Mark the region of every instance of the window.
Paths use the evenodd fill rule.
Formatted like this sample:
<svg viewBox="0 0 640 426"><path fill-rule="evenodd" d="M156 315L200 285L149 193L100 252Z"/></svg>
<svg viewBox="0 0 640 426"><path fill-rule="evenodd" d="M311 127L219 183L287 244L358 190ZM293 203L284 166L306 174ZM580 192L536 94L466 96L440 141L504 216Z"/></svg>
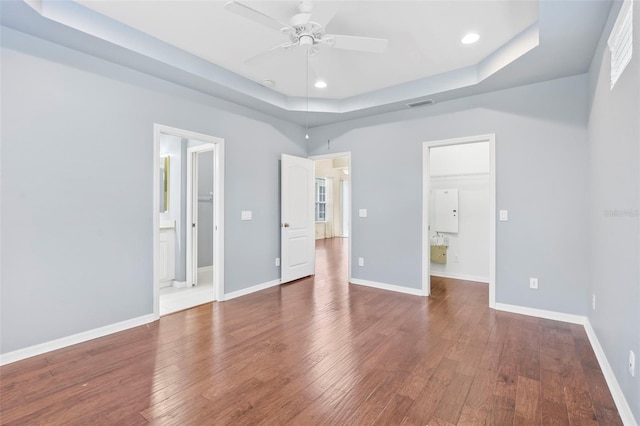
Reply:
<svg viewBox="0 0 640 426"><path fill-rule="evenodd" d="M632 40L633 36L632 21L632 9L633 2L630 0L625 0L621 8L608 40L608 44L611 54L611 83L610 87L612 91L618 79L623 72L630 61L632 56Z"/></svg>
<svg viewBox="0 0 640 426"><path fill-rule="evenodd" d="M326 178L315 178L315 222L326 222L326 205L327 203L326 198L327 194L326 189Z"/></svg>

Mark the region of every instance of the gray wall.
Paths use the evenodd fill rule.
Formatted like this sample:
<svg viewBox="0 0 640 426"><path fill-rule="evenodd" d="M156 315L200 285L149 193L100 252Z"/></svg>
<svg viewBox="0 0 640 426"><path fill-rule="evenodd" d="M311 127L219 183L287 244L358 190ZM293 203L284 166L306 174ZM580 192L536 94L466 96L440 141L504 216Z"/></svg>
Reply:
<svg viewBox="0 0 640 426"><path fill-rule="evenodd" d="M610 55L606 42L618 9L614 9L591 65L590 76L589 148L590 152L589 170L591 197L589 212L590 216L591 258L589 271L591 278L589 302L592 294L596 294L596 310L588 309L590 321L637 421L640 421L640 343L640 278L638 269L640 262L638 210L640 206L640 148L640 22L640 4L636 3L634 13L633 59L611 92L610 87ZM629 349L636 353L636 376L632 378L627 369Z"/></svg>
<svg viewBox="0 0 640 426"><path fill-rule="evenodd" d="M155 122L225 138L225 289L227 293L280 277L272 260L279 255L278 159L280 154L307 155L302 128L4 28L2 32L1 193L0 351L4 353L151 313L152 307L152 198L152 126ZM353 277L419 289L421 281L422 142L488 133L496 133L497 177L497 208L510 210L510 222L498 222L497 302L577 314L588 314L635 415L639 418L638 376L632 380L624 368L629 348L640 357L638 266L638 217L604 216L605 209L638 209L639 132L638 37L636 30L634 60L614 92L607 92L607 53L600 48L588 77L579 76L313 129L309 155L352 151L353 209L368 208L369 218L352 217L353 256L366 258L366 267L353 266ZM528 290L528 276L540 278L540 290ZM599 297L595 313L588 309L591 291ZM240 210L253 210L253 221L240 221ZM594 99L588 109L587 93Z"/></svg>
<svg viewBox="0 0 640 426"><path fill-rule="evenodd" d="M153 122L225 138L226 155L225 184L225 292L229 292L279 278L279 271L272 260L279 256L279 201L278 163L280 154L306 155L303 130L299 127L180 87L2 27L1 76L1 228L0 351L4 353L152 313L152 220L153 156ZM240 222L240 210L253 210L254 221Z"/></svg>
<svg viewBox="0 0 640 426"><path fill-rule="evenodd" d="M497 208L510 210L510 221L497 223L497 262L496 297L498 302L575 314L586 314L586 295L588 247L587 190L587 75L581 75L472 97L421 108L317 128L311 131L311 154L352 151L352 198L353 202L352 233L352 275L357 278L418 289L421 285L422 142L491 133L496 135ZM538 291L528 289L528 277L539 277L540 286ZM359 208L368 208L368 218L360 218L357 214ZM358 267L357 257L365 257L365 267Z"/></svg>
<svg viewBox="0 0 640 426"><path fill-rule="evenodd" d="M198 254L197 267L211 266L213 263L213 201L198 201ZM213 151L198 153L198 190L199 196L207 196L214 191L213 184Z"/></svg>

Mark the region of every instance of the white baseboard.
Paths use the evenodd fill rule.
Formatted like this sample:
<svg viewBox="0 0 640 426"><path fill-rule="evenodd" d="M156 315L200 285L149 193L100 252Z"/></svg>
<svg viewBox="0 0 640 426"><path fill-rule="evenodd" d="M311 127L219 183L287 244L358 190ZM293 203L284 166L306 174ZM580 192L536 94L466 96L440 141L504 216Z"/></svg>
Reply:
<svg viewBox="0 0 640 426"><path fill-rule="evenodd" d="M0 354L0 365L4 365L69 346L84 342L146 324L151 323L159 318L153 314L150 314L83 332L51 341L10 352L4 354Z"/></svg>
<svg viewBox="0 0 640 426"><path fill-rule="evenodd" d="M187 285L187 282L185 281L179 281L173 280L171 286L175 288L184 288L191 287L191 285Z"/></svg>
<svg viewBox="0 0 640 426"><path fill-rule="evenodd" d="M226 301L239 297L246 295L262 290L279 285L280 285L281 281L280 279L276 279L268 282L263 283L247 288L236 291L229 293L224 294L223 300Z"/></svg>
<svg viewBox="0 0 640 426"><path fill-rule="evenodd" d="M462 280L469 281L484 283L489 283L489 278L487 277L470 275L462 274L448 272L434 271L432 268L430 272L432 276Z"/></svg>
<svg viewBox="0 0 640 426"><path fill-rule="evenodd" d="M508 312L530 316L547 319L564 322L583 325L587 322L587 317L583 316L558 312L520 306L501 303L496 303L495 306L496 310Z"/></svg>
<svg viewBox="0 0 640 426"><path fill-rule="evenodd" d="M348 281L352 284L360 285L379 289L413 295L418 296L423 296L423 293L421 289L417 289L401 286L371 281L354 278L352 278Z"/></svg>
<svg viewBox="0 0 640 426"><path fill-rule="evenodd" d="M589 320L587 319L585 325L584 323L585 330L600 366L621 418L624 425L638 425L638 424L624 395L621 389L613 371L610 365L603 349Z"/></svg>
<svg viewBox="0 0 640 426"><path fill-rule="evenodd" d="M500 303L496 303L495 309L502 311L548 319L576 324L583 325L586 333L597 359L624 425L633 426L638 425L615 376L603 349L600 344L596 334L588 318L584 316L556 312Z"/></svg>
<svg viewBox="0 0 640 426"><path fill-rule="evenodd" d="M204 267L199 267L197 271L198 277L198 282L199 284L208 283L213 283L214 279L214 270L213 266L206 266Z"/></svg>

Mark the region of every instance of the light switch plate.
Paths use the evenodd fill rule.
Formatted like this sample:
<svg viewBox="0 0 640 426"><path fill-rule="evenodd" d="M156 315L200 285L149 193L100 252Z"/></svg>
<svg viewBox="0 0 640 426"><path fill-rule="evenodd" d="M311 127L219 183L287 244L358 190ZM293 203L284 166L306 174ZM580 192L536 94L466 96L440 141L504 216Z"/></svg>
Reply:
<svg viewBox="0 0 640 426"><path fill-rule="evenodd" d="M359 209L359 217L363 217L361 218L367 217L367 209Z"/></svg>
<svg viewBox="0 0 640 426"><path fill-rule="evenodd" d="M252 220L252 211L242 211L241 214L241 220L243 221L247 221Z"/></svg>
<svg viewBox="0 0 640 426"><path fill-rule="evenodd" d="M499 213L499 220L502 221L508 221L508 210L500 210Z"/></svg>

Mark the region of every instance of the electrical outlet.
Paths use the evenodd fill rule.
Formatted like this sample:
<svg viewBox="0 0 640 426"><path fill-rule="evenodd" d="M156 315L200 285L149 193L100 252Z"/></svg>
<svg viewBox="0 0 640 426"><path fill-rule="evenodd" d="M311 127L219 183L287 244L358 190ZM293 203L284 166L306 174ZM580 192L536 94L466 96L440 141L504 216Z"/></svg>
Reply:
<svg viewBox="0 0 640 426"><path fill-rule="evenodd" d="M278 267L280 266L280 258L276 258L275 261L275 266Z"/></svg>
<svg viewBox="0 0 640 426"><path fill-rule="evenodd" d="M629 362L628 367L629 365L629 371L631 375L631 376L635 376L635 355L632 349L629 352Z"/></svg>
<svg viewBox="0 0 640 426"><path fill-rule="evenodd" d="M361 267L365 266L364 265L364 258L360 257L358 259L358 265Z"/></svg>
<svg viewBox="0 0 640 426"><path fill-rule="evenodd" d="M455 254L454 257L454 263L459 263L459 255Z"/></svg>
<svg viewBox="0 0 640 426"><path fill-rule="evenodd" d="M595 293L593 294L592 295L592 308L595 312L596 308L596 297Z"/></svg>
<svg viewBox="0 0 640 426"><path fill-rule="evenodd" d="M530 278L530 288L533 289L538 289L538 280L539 279L531 277L533 278Z"/></svg>

